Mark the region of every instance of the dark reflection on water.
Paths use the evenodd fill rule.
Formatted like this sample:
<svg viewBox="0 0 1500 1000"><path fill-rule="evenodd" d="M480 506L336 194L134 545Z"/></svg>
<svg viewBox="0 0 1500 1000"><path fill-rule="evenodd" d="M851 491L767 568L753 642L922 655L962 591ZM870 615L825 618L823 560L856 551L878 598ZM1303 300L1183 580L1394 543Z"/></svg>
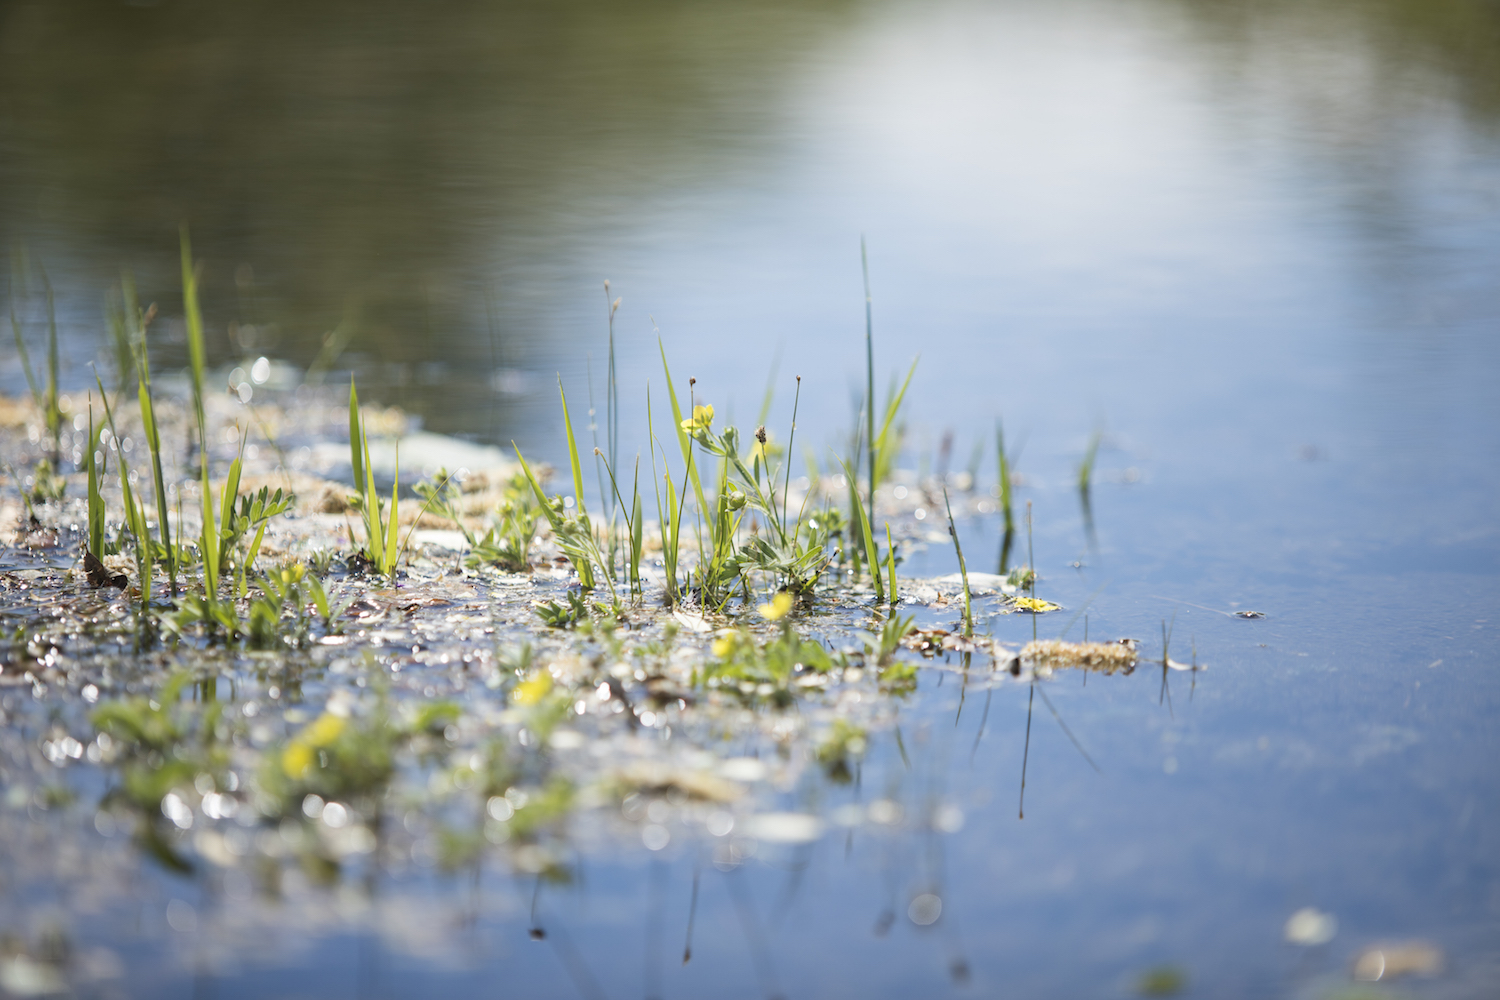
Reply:
<svg viewBox="0 0 1500 1000"><path fill-rule="evenodd" d="M797 180L825 166L845 173L857 204L843 235L868 225L884 229L890 258L910 227L870 182L890 148L839 117L860 109L829 77L899 78L947 45L958 67L1041 56L1034 66L996 75L1000 107L1016 102L1029 77L1039 89L1035 115L1046 116L1060 87L1077 89L1061 108L1111 100L1110 58L1077 63L1070 51L1116 33L1131 74L1195 75L1214 123L1196 123L1277 173L1274 149L1288 143L1310 164L1291 182L1313 196L1328 225L1352 227L1376 294L1410 288L1421 301L1386 301L1386 308L1445 317L1496 313L1492 287L1451 257L1475 236L1470 210L1485 205L1485 176L1455 176L1434 144L1494 141L1500 95L1500 36L1491 7L1465 0L1251 4L1205 0L1112 5L948 4L920 14L899 5L507 4L216 5L169 2L82 8L19 2L5 11L0 230L11 245L24 240L57 275L72 338L97 337L97 300L122 266L139 271L147 299L175 302L175 230L183 220L195 226L220 358L270 353L308 364L332 332L374 380L443 427L504 439L534 416L480 405L493 387L528 399L545 394L546 378L521 379L514 370L582 372L577 347L598 339L600 277L638 276L631 315L682 313L679 334L742 336L731 302L774 288L777 309L749 308L750 325L811 332L823 321L820 287L840 287L841 265L825 253L790 288L772 255L827 238L817 222L832 194ZM1012 192L983 186L950 138L968 127L982 137L993 122L969 117L989 82L970 72L924 94L943 139L922 171L985 219L994 200L1025 199L1041 178L1015 174ZM1108 159L1119 141L1087 115L1038 131L1021 106L1017 148L976 146L966 155L1049 162L1060 145L1094 142ZM957 226L951 263L1012 272L1015 266ZM1181 183L1166 146L1148 154L1162 169L1136 179L1148 200ZM1147 148L1159 140L1152 92L1126 95ZM877 88L862 113L912 127L912 110ZM801 212L808 224L778 233L756 228L762 195L785 206L767 220L784 228ZM1062 173L1110 186L1110 167L1062 159ZM1068 280L1102 277L1135 264L1105 255ZM990 300L956 275L929 297ZM708 253L729 267L697 274L678 258ZM854 159L832 157L820 137L848 144ZM1106 215L1076 238L1111 237ZM1057 225L1072 228L1076 208L1056 205ZM1179 262L1211 279L1213 262Z"/></svg>
<svg viewBox="0 0 1500 1000"><path fill-rule="evenodd" d="M82 326L95 327L93 302L122 266L139 271L145 299L176 300L172 247L179 222L190 222L207 268L204 293L219 327L238 326L211 346L219 357L272 352L306 364L317 355L326 333L342 326L350 350L404 367L390 377L438 410L444 393L421 384L456 381L475 394L467 365L516 366L527 358L539 322L584 249L634 222L628 206L666 191L742 178L767 156L771 103L786 67L826 37L847 10L836 3L736 7L696 3L432 4L270 4L238 6L170 2L78 8L26 3L8 6L4 18L3 204L0 230L51 265Z"/></svg>

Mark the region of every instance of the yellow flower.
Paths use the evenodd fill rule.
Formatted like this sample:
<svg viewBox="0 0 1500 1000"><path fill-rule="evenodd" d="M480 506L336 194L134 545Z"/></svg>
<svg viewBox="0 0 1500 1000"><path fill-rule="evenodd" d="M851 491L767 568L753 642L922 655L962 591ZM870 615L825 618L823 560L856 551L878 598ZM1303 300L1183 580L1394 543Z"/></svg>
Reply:
<svg viewBox="0 0 1500 1000"><path fill-rule="evenodd" d="M294 780L300 779L311 769L314 757L313 749L305 743L298 741L293 741L286 749L282 756L282 764L285 774Z"/></svg>
<svg viewBox="0 0 1500 1000"><path fill-rule="evenodd" d="M512 695L513 700L519 705L528 706L538 704L550 691L553 683L551 674L545 670L536 670L527 679L517 686Z"/></svg>
<svg viewBox="0 0 1500 1000"><path fill-rule="evenodd" d="M1040 613L1060 610L1060 605L1041 599L1029 597L1019 597L1014 599L1014 605L1016 609L1034 613Z"/></svg>
<svg viewBox="0 0 1500 1000"><path fill-rule="evenodd" d="M727 629L720 632L712 645L712 653L717 658L722 659L729 655L735 644L736 633L732 630Z"/></svg>
<svg viewBox="0 0 1500 1000"><path fill-rule="evenodd" d="M693 434L700 430L708 431L714 416L714 407L710 404L694 406L691 419L686 419L681 422L682 429Z"/></svg>
<svg viewBox="0 0 1500 1000"><path fill-rule="evenodd" d="M324 713L304 730L296 739L310 747L317 748L325 747L332 743L340 734L346 726L346 719L328 713Z"/></svg>
<svg viewBox="0 0 1500 1000"><path fill-rule="evenodd" d="M794 600L792 594L786 591L781 591L776 594L770 603L758 606L758 612L768 620L773 621L779 620L787 615L793 606Z"/></svg>

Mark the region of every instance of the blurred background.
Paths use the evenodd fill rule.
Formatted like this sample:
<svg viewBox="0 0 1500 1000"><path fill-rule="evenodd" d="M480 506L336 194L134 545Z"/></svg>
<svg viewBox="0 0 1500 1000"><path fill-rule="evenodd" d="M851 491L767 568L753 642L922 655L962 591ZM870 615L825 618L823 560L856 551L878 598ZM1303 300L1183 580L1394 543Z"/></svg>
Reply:
<svg viewBox="0 0 1500 1000"><path fill-rule="evenodd" d="M860 237L869 242L878 382L922 358L909 396L908 466L982 464L993 477L994 421L1004 419L1033 488L1065 484L1093 432L1104 431L1101 468L1125 483L1155 482L1178 535L1199 515L1202 537L1261 530L1305 536L1299 553L1353 529L1357 559L1500 568L1493 514L1500 432L1500 8L1491 0L969 0L771 3L646 2L212 3L190 0L66 3L15 0L0 17L0 239L46 268L58 300L66 382L83 387L103 341L105 294L127 269L163 313L153 328L157 364L184 364L176 232L188 222L202 264L212 360L228 368L262 355L358 376L365 396L403 405L434 430L561 455L557 380L602 406L607 348L606 278L622 303L616 322L624 453L643 450L646 383L661 385L659 334L679 377L741 424L752 424L773 374L772 434L786 435L796 375L804 375L800 428L825 465L852 425L864 371ZM35 355L45 331L35 294L19 306ZM24 393L22 367L4 351L0 388ZM1326 460L1339 471L1318 481L1296 467Z"/></svg>

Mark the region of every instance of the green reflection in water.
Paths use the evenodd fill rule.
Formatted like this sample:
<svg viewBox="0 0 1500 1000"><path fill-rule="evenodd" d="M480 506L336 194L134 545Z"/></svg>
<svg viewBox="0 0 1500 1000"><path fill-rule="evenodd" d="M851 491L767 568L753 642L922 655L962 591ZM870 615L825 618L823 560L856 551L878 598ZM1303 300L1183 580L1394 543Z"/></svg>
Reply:
<svg viewBox="0 0 1500 1000"><path fill-rule="evenodd" d="M548 275L600 235L606 207L747 171L764 149L785 68L836 25L840 4L734 6L687 3L606 4L586 2L559 4L265 4L243 8L184 3L78 9L28 4L10 8L0 29L7 41L0 82L9 98L0 114L6 148L0 229L74 272L73 294L92 296L124 265L142 270L142 299L172 301L169 245L180 220L189 220L207 266L204 298L221 331L230 321L255 327L236 344L220 335L218 354L268 350L307 364L317 355L324 334L345 322L357 328L350 347L401 363L443 356L489 360L484 295L508 269L519 279Z"/></svg>

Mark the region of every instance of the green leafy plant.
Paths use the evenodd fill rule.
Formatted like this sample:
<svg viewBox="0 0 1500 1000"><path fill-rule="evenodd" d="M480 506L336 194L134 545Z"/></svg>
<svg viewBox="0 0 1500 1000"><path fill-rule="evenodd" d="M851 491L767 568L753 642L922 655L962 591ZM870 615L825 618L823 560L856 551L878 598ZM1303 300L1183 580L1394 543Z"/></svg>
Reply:
<svg viewBox="0 0 1500 1000"><path fill-rule="evenodd" d="M235 496L226 485L226 509L222 517L221 540L221 557L240 551L240 546L248 534L251 539L242 556L232 563L237 578L237 594L244 595L247 576L252 572L270 520L290 510L295 502L295 495L278 488L273 491L265 485L258 492L239 497L237 505L230 505Z"/></svg>
<svg viewBox="0 0 1500 1000"><path fill-rule="evenodd" d="M771 639L762 643L745 627L722 630L712 645L712 658L703 669L702 679L708 686L731 691L748 700L766 698L783 707L792 703L791 684L800 676L823 674L844 662L820 643L800 637L793 627L790 616L795 599L791 593L783 591L776 594L770 603L759 606L758 611L766 619L780 622L780 633Z"/></svg>
<svg viewBox="0 0 1500 1000"><path fill-rule="evenodd" d="M535 611L547 626L555 628L572 628L589 619L589 612L587 604L579 594L570 589L565 593L566 605L551 599L535 606Z"/></svg>
<svg viewBox="0 0 1500 1000"><path fill-rule="evenodd" d="M491 524L482 537L469 529L458 506L463 487L441 468L434 478L417 484L413 490L426 501L426 506L435 514L453 523L464 536L469 548L464 564L472 569L493 565L512 572L523 572L529 568L528 555L540 514L524 474L518 472L505 484Z"/></svg>
<svg viewBox="0 0 1500 1000"><path fill-rule="evenodd" d="M865 646L867 661L879 668L888 665L903 640L915 627L915 615L903 617L893 614L883 622L879 633L862 632L857 633Z"/></svg>

